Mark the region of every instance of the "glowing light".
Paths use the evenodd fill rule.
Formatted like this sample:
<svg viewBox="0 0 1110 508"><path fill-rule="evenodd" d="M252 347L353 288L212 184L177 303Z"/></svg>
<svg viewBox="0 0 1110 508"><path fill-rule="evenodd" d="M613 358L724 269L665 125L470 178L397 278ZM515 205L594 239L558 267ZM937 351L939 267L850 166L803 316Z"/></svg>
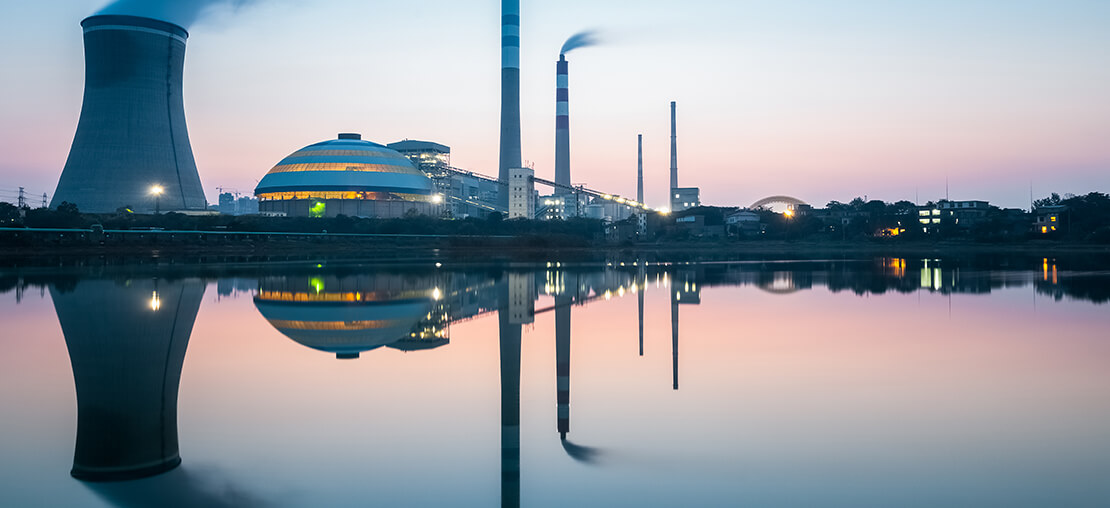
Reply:
<svg viewBox="0 0 1110 508"><path fill-rule="evenodd" d="M437 301L441 299L442 298L442 294L441 290L437 287L433 289L432 295L433 299Z"/></svg>
<svg viewBox="0 0 1110 508"><path fill-rule="evenodd" d="M438 262L436 264L435 262L435 267L438 268L442 267L442 263Z"/></svg>
<svg viewBox="0 0 1110 508"><path fill-rule="evenodd" d="M784 213L783 215L787 218L793 218L795 214L795 212L791 209L787 209Z"/></svg>
<svg viewBox="0 0 1110 508"><path fill-rule="evenodd" d="M159 196L164 193L164 187L160 185L154 185L152 186L151 186L149 191L151 195L158 196Z"/></svg>
<svg viewBox="0 0 1110 508"><path fill-rule="evenodd" d="M310 278L310 284L317 294L321 293L325 288L323 280L316 277Z"/></svg>
<svg viewBox="0 0 1110 508"><path fill-rule="evenodd" d="M432 203L434 204L438 204L442 203L444 198L442 194L436 194L432 196Z"/></svg>
<svg viewBox="0 0 1110 508"><path fill-rule="evenodd" d="M158 291L154 291L151 298L150 303L150 307L152 311L157 311L161 308L161 303L160 298L157 292Z"/></svg>

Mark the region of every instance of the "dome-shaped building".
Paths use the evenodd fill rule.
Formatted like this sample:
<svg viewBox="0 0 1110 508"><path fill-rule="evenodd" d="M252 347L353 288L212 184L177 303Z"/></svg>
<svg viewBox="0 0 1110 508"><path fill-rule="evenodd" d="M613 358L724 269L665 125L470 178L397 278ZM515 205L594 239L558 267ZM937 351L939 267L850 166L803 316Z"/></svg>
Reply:
<svg viewBox="0 0 1110 508"><path fill-rule="evenodd" d="M433 182L401 154L382 145L362 140L360 134L339 134L338 138L306 146L283 159L268 172L255 189L255 194L259 200L259 210L263 213L282 213L289 216L333 217L339 215L382 218L395 218L414 213L435 216L439 214L440 206L433 191Z"/></svg>

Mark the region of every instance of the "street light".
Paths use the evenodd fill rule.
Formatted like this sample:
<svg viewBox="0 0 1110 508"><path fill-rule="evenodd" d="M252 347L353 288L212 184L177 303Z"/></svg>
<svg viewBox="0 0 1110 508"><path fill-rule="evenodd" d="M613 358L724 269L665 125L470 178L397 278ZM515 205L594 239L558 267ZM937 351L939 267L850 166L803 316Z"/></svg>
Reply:
<svg viewBox="0 0 1110 508"><path fill-rule="evenodd" d="M160 196L164 193L164 188L160 185L153 185L150 189L150 194L154 196L156 201L156 209L155 213L158 214L160 213Z"/></svg>

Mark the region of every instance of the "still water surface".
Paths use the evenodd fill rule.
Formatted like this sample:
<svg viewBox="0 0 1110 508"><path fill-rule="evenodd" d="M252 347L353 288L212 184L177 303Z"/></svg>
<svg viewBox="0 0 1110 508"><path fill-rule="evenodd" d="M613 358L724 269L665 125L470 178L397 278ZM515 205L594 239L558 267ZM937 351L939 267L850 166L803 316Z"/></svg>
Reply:
<svg viewBox="0 0 1110 508"><path fill-rule="evenodd" d="M0 278L0 506L51 506L1110 506L1110 274L1070 269L1052 262L988 268L934 260L878 259L838 261L661 264L389 266L316 262L198 268L151 266L7 273Z"/></svg>

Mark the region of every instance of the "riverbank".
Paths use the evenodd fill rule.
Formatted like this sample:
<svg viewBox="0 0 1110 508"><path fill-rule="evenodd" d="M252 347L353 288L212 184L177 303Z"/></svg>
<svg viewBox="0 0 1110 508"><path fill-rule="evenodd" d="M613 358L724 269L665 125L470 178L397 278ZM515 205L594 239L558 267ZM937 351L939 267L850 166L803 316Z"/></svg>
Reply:
<svg viewBox="0 0 1110 508"><path fill-rule="evenodd" d="M273 262L315 259L357 259L390 262L452 260L472 262L507 261L549 261L582 262L608 260L666 262L753 260L861 259L881 257L932 259L986 255L1011 255L1025 257L1085 257L1110 259L1110 245L1100 245L1038 240L1005 244L962 241L906 241L899 239L863 239L856 241L721 240L614 244L571 236L547 235L432 235L230 232L145 230L107 231L76 229L12 229L0 229L0 267L69 265L83 259L101 258L111 263L159 259L190 264L240 262Z"/></svg>

